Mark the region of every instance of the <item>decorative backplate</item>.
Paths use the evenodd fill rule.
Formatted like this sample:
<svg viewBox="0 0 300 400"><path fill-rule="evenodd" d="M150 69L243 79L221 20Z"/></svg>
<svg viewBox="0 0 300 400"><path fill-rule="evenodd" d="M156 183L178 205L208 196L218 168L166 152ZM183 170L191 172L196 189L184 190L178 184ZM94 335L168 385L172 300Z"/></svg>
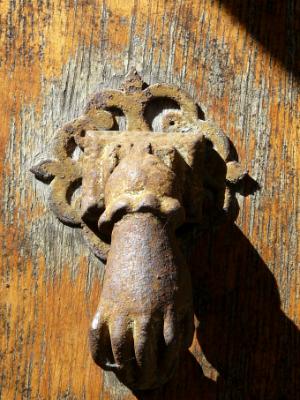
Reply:
<svg viewBox="0 0 300 400"><path fill-rule="evenodd" d="M110 238L99 233L95 223L105 209L104 198L104 188L106 179L124 154L124 146L130 146L133 138L140 132L142 136L149 135L157 136L148 118L152 108L157 108L156 103L163 99L167 105L167 111L162 113L160 124L160 131L165 134L164 150L157 150L162 158L166 157L161 153L177 150L177 154L186 159L187 151L182 148L179 137L188 138L196 133L202 135L206 143L202 177L194 186L194 191L186 196L186 222L205 223L205 219L208 214L220 217L219 211L223 210L230 218L234 218L236 203L233 186L247 174L231 156L230 141L223 132L210 121L199 120L199 108L187 93L175 86L166 84L156 84L149 86L143 82L135 70L132 70L120 90L107 89L95 94L88 104L84 114L60 128L56 134L53 152L55 159L43 161L31 169L37 178L51 185L49 203L52 210L63 223L81 227L88 243L96 255L105 261L110 247ZM90 175L87 182L83 177L87 175L84 165L88 164L86 153L106 168L99 168ZM98 136L100 141L101 134L105 141L105 150L97 151L93 150L90 138ZM203 206L190 206L195 204L200 181L203 181ZM126 121L125 136L120 135L118 120L120 115L124 116ZM199 161L184 159L193 171L191 164ZM168 101L173 103L176 109L168 109ZM93 186L93 180L100 183ZM122 143L121 148L119 142L118 134ZM199 217L199 213L203 216L203 221Z"/></svg>

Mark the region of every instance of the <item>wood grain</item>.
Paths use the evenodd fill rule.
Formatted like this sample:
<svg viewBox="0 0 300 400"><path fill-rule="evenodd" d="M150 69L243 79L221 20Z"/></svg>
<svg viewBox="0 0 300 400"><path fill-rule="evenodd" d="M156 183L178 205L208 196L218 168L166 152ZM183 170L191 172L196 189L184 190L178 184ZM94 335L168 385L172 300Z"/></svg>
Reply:
<svg viewBox="0 0 300 400"><path fill-rule="evenodd" d="M296 399L299 392L300 312L300 276L298 252L299 210L299 102L298 67L300 6L296 0L277 1L155 0L118 0L36 1L5 0L0 2L1 174L2 212L0 221L1 243L1 316L0 399L126 399L142 398L173 399ZM99 298L103 267L84 245L80 231L61 225L46 207L48 189L31 177L28 169L41 159L51 155L51 143L55 129L65 122L80 114L90 95L101 87L118 87L130 66L136 66L147 82L175 83L188 90L200 104L206 116L220 125L233 141L243 165L262 188L251 196L239 196L240 210L237 226L229 226L192 238L189 253L195 286L195 311L200 323L191 353L186 355L177 376L166 388L155 394L132 394L109 375L104 376L92 362L87 346L87 329Z"/></svg>

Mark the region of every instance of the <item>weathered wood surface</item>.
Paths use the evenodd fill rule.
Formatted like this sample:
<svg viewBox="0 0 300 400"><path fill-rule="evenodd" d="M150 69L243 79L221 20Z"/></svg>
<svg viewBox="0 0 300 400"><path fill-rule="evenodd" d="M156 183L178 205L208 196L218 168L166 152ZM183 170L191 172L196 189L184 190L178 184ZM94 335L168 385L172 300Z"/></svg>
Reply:
<svg viewBox="0 0 300 400"><path fill-rule="evenodd" d="M300 380L300 273L297 252L299 224L299 137L296 132L299 121L299 87L296 83L299 69L299 4L296 0L276 1L192 0L180 1L112 0L28 2L3 0L0 4L0 42L1 178L2 212L0 221L1 243L1 308L0 399L135 399L133 395L108 375L104 377L92 362L87 345L87 329L99 298L103 268L83 243L80 231L64 226L56 220L45 204L49 188L36 181L29 172L30 166L51 153L51 142L56 128L81 113L88 97L101 86L117 87L130 66L135 66L149 82L175 83L187 89L203 107L206 117L215 120L231 138L243 164L261 187L253 196L239 196L240 210L237 226L226 226L220 230L195 237L191 243L190 256L195 288L195 310L200 322L192 350L183 360L176 378L159 393L147 395L148 399L298 399Z"/></svg>

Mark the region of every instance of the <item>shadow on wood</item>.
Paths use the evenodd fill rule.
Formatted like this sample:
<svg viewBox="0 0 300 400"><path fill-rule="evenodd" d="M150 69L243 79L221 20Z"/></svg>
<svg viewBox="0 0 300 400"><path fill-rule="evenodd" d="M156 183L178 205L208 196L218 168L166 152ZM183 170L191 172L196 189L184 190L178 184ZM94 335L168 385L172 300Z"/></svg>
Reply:
<svg viewBox="0 0 300 400"><path fill-rule="evenodd" d="M277 284L272 274L257 252L235 224L229 224L213 232L205 233L197 241L197 245L189 255L194 285L194 301L195 313L199 321L197 336L201 348L207 359L219 373L216 390L216 399L254 399L295 400L299 398L300 388L300 332L292 321L286 317L281 308L280 299Z"/></svg>
<svg viewBox="0 0 300 400"><path fill-rule="evenodd" d="M267 49L273 57L279 59L284 68L298 78L300 73L299 55L300 40L299 29L300 9L298 0L257 0L253 1L235 0L218 0L236 18L246 27L247 31Z"/></svg>

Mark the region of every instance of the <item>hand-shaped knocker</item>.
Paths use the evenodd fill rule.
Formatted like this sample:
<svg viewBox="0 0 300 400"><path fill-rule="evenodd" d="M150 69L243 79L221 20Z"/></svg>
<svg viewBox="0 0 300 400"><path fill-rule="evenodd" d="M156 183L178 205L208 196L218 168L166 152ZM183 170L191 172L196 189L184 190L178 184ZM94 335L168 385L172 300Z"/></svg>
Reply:
<svg viewBox="0 0 300 400"><path fill-rule="evenodd" d="M152 389L162 385L170 379L177 365L181 353L191 345L194 331L191 280L185 260L179 249L175 231L185 223L202 223L210 209L231 213L234 202L232 186L245 175L236 161L231 160L229 142L226 136L211 123L198 119L198 108L186 93L174 86L163 84L145 86L135 71L131 71L121 90L105 90L95 95L89 103L83 116L66 125L57 132L54 152L57 159L51 161L47 160L32 168L32 172L39 178L51 184L50 206L61 221L71 225L81 225L86 239L97 256L106 262L104 281L99 305L90 329L90 344L93 360L104 369L114 371L120 380L132 389ZM146 117L146 110L154 106L158 99L172 100L178 108L162 113L159 132L155 132ZM118 130L116 112L124 114L126 120L126 131ZM77 146L83 151L82 156L76 160L71 157ZM73 192L78 189L82 190L74 201Z"/></svg>

